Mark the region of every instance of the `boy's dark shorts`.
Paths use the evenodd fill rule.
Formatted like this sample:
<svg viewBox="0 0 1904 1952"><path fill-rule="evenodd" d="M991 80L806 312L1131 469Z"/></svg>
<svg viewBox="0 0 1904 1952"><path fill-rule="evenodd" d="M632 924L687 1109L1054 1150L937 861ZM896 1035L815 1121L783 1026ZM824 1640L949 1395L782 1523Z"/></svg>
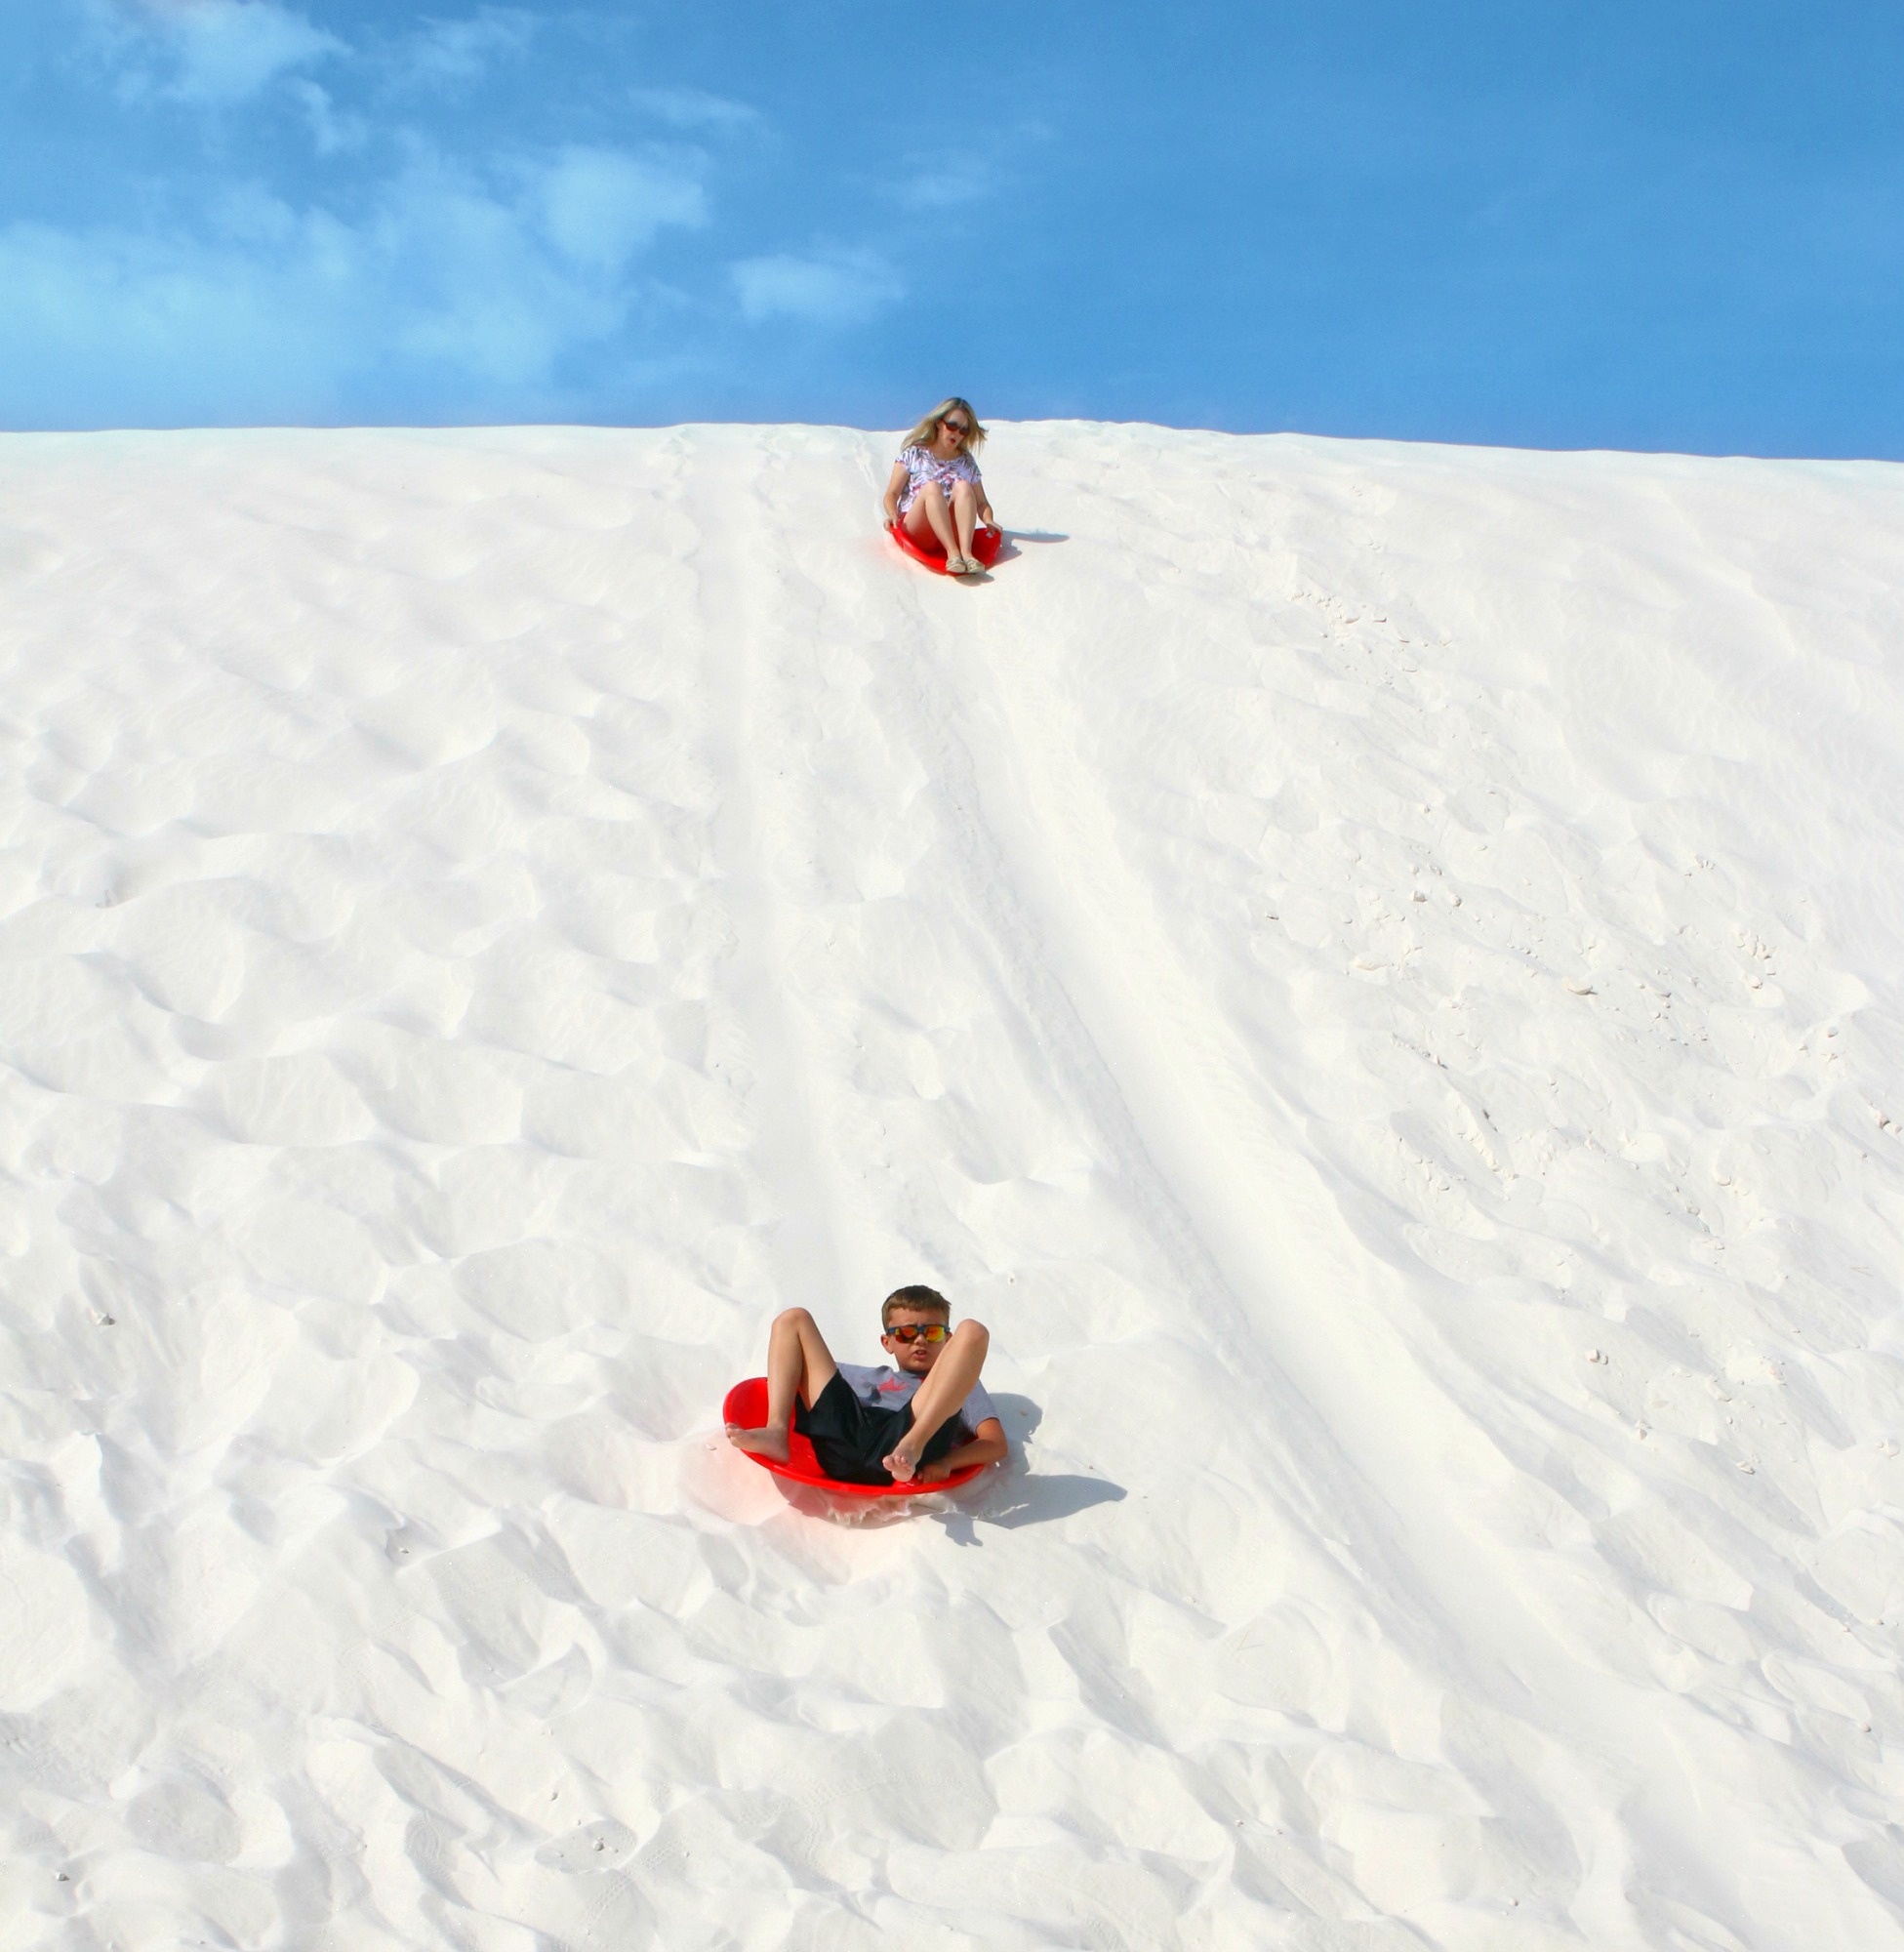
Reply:
<svg viewBox="0 0 1904 1952"><path fill-rule="evenodd" d="M894 1408L866 1404L837 1370L809 1408L796 1400L793 1420L795 1430L810 1440L823 1471L841 1482L885 1485L894 1482L881 1462L913 1425L911 1403ZM920 1464L937 1462L954 1448L963 1434L956 1415L948 1418L923 1448Z"/></svg>

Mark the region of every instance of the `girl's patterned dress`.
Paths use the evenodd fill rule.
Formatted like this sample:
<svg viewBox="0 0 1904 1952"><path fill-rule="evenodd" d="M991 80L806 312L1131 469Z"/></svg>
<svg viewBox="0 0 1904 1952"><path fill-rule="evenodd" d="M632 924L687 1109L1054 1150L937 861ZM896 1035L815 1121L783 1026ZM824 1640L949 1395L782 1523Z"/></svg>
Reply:
<svg viewBox="0 0 1904 1952"><path fill-rule="evenodd" d="M922 487L928 482L937 482L950 500L953 482L960 480L968 481L976 487L981 484L980 470L970 457L962 452L950 460L943 460L923 446L908 446L898 458L900 466L905 467L910 478L898 504L902 520Z"/></svg>

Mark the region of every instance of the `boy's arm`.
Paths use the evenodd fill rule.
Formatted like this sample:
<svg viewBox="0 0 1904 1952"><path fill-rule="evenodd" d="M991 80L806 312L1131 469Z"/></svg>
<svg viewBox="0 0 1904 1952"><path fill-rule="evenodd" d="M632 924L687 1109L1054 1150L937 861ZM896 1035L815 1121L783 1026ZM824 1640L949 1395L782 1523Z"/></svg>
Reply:
<svg viewBox="0 0 1904 1952"><path fill-rule="evenodd" d="M1001 1421L994 1416L981 1421L972 1440L954 1448L942 1459L922 1468L918 1475L925 1482L941 1482L953 1473L971 1466L1002 1461L1008 1454L1009 1446Z"/></svg>

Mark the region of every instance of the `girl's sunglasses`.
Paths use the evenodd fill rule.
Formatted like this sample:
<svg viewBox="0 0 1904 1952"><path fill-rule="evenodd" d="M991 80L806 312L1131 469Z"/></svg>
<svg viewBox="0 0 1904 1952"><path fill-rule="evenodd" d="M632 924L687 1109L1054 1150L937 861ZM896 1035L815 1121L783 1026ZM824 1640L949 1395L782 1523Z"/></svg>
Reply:
<svg viewBox="0 0 1904 1952"><path fill-rule="evenodd" d="M927 1323L895 1325L884 1331L894 1340L908 1345L922 1339L928 1343L935 1344L945 1341L951 1332L947 1323Z"/></svg>
<svg viewBox="0 0 1904 1952"><path fill-rule="evenodd" d="M941 425L948 430L962 438L972 430L970 423L947 419Z"/></svg>

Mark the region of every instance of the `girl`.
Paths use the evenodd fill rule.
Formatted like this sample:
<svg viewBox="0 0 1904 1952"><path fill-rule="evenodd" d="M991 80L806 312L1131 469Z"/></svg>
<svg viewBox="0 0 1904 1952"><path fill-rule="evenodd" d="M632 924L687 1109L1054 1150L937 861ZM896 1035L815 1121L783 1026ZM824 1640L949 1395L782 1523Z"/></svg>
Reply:
<svg viewBox="0 0 1904 1952"><path fill-rule="evenodd" d="M895 464L883 501L888 525L903 523L915 539L933 533L945 549L949 575L978 574L983 565L971 555L973 531L980 522L996 525L973 454L984 444L986 433L969 402L956 395L946 399L911 429Z"/></svg>

